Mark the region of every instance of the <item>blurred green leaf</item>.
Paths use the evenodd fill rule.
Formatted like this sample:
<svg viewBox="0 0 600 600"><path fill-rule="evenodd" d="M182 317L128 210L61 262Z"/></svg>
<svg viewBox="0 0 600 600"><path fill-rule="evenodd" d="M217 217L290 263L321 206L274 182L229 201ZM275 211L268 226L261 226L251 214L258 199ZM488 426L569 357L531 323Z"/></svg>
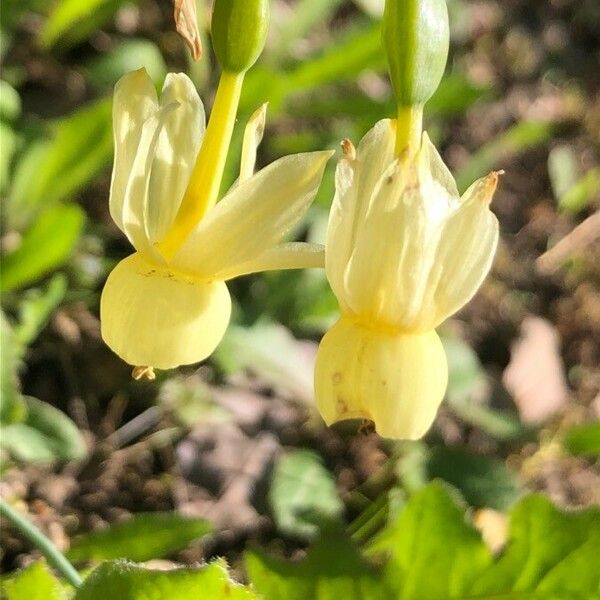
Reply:
<svg viewBox="0 0 600 600"><path fill-rule="evenodd" d="M84 223L85 216L81 208L75 205L59 205L44 212L25 234L18 248L3 257L3 266L0 290L4 292L14 290L29 284L57 268L67 259L79 239Z"/></svg>
<svg viewBox="0 0 600 600"><path fill-rule="evenodd" d="M160 51L154 42L144 39L130 39L122 42L104 54L95 57L86 64L90 80L94 85L100 88L112 88L119 78L127 73L144 67L153 81L159 83L163 81L167 72L167 67Z"/></svg>
<svg viewBox="0 0 600 600"><path fill-rule="evenodd" d="M246 553L245 562L250 581L264 600L331 600L337 598L347 600L380 600L392 598L384 583L376 570L363 559L349 538L337 530L325 530L302 562L290 562L269 556L258 550Z"/></svg>
<svg viewBox="0 0 600 600"><path fill-rule="evenodd" d="M8 182L9 178L9 173L12 160L17 148L18 141L18 137L11 127L0 121L0 138L2 141L2 151L0 154L0 193L3 193Z"/></svg>
<svg viewBox="0 0 600 600"><path fill-rule="evenodd" d="M60 583L51 572L45 562L41 561L37 561L26 568L9 577L3 578L1 587L2 593L2 597L6 600L65 600L67 597L63 588Z"/></svg>
<svg viewBox="0 0 600 600"><path fill-rule="evenodd" d="M18 374L18 369L20 368L23 349L17 340L13 329L2 311L0 311L0 423L4 425L20 421L25 417L26 409L24 402L21 396Z"/></svg>
<svg viewBox="0 0 600 600"><path fill-rule="evenodd" d="M186 518L175 513L138 513L126 521L114 524L104 529L84 534L74 539L66 556L73 562L96 561L120 558L141 561L165 557L188 546L191 542L208 534L212 529L210 523L203 519Z"/></svg>
<svg viewBox="0 0 600 600"><path fill-rule="evenodd" d="M20 344L25 347L35 340L48 321L52 312L56 309L63 299L67 289L67 280L63 273L59 273L52 277L45 288L29 290L19 301L19 324L15 328L15 336Z"/></svg>
<svg viewBox="0 0 600 600"><path fill-rule="evenodd" d="M31 146L17 165L13 183L10 190L7 217L11 227L21 229L43 208L47 209L51 205L68 198L89 182L103 169L109 165L112 154L111 99L106 98L79 110L65 118L51 124L53 136L51 141L38 141Z"/></svg>
<svg viewBox="0 0 600 600"><path fill-rule="evenodd" d="M427 468L430 479L440 478L459 489L464 498L471 506L492 508L498 510L505 510L514 504L520 495L520 487L517 477L501 460L481 455L476 455L464 448L450 448L438 446L431 449L427 462Z"/></svg>
<svg viewBox="0 0 600 600"><path fill-rule="evenodd" d="M21 101L19 93L7 82L3 80L0 80L0 120L5 121L12 121L21 115Z"/></svg>
<svg viewBox="0 0 600 600"><path fill-rule="evenodd" d="M457 185L460 191L463 191L477 179L485 175L493 169L497 170L502 168L506 161L527 150L541 145L550 139L555 129L554 123L542 121L524 121L514 125L486 144L472 156L469 160L458 172L456 176Z"/></svg>
<svg viewBox="0 0 600 600"><path fill-rule="evenodd" d="M464 520L464 509L459 507L447 488L439 483L432 483L415 494L400 513L371 544L371 552L384 554L389 558L384 568L384 576L391 588L397 592L397 597L407 600L445 600L449 598L463 598L468 596L467 592L483 569L491 563L491 555L481 540L479 533Z"/></svg>
<svg viewBox="0 0 600 600"><path fill-rule="evenodd" d="M232 581L229 577L225 564L220 560L198 568L177 568L170 570L153 570L125 561L104 562L92 572L74 596L74 600L97 600L101 598L112 598L123 600L258 600L253 591Z"/></svg>
<svg viewBox="0 0 600 600"><path fill-rule="evenodd" d="M50 462L56 460L77 460L83 458L87 451L85 443L81 434L71 419L61 411L47 403L26 395L24 399L27 412L22 422L8 425L3 428L0 445L8 450L15 458L27 462Z"/></svg>
<svg viewBox="0 0 600 600"><path fill-rule="evenodd" d="M581 456L600 457L600 421L576 426L569 429L566 434L564 439L563 444L567 451L574 455Z"/></svg>
<svg viewBox="0 0 600 600"><path fill-rule="evenodd" d="M443 342L448 362L449 376L446 396L448 404L454 413L466 422L480 428L490 435L498 439L516 439L524 436L530 431L521 423L517 414L493 409L477 402L477 397L482 387L486 385L486 377L485 372L476 354L468 344L456 337L444 336Z"/></svg>
<svg viewBox="0 0 600 600"><path fill-rule="evenodd" d="M501 557L478 577L471 589L471 594L485 597L553 599L581 598L581 600L597 597L600 584L600 571L595 567L600 553L600 507L594 507L578 512L561 512L546 498L540 495L533 495L524 499L512 510L507 547Z"/></svg>
<svg viewBox="0 0 600 600"><path fill-rule="evenodd" d="M572 214L576 214L587 208L595 200L600 199L600 168L592 168L584 175L564 194L559 198L559 206L560 210Z"/></svg>
<svg viewBox="0 0 600 600"><path fill-rule="evenodd" d="M315 350L310 342L303 342L295 339L291 333L284 326L272 323L260 322L249 328L234 326L230 327L214 356L222 368L230 373L246 369L256 374L274 387L288 392L297 400L309 402L313 399L313 367Z"/></svg>
<svg viewBox="0 0 600 600"><path fill-rule="evenodd" d="M269 499L277 526L284 533L302 538L311 538L318 532L318 523L339 521L343 511L343 504L339 496L332 476L323 465L320 456L308 450L295 450L279 458L274 469L269 495Z"/></svg>
<svg viewBox="0 0 600 600"><path fill-rule="evenodd" d="M556 199L558 200L576 183L578 176L578 162L574 151L570 145L559 145L552 149L548 156L548 172L552 188Z"/></svg>
<svg viewBox="0 0 600 600"><path fill-rule="evenodd" d="M87 0L83 2L79 0L60 0L49 15L39 35L39 40L42 48L46 50L60 42L61 48L66 48L86 39L95 31L108 22L122 5L135 2L132 0Z"/></svg>

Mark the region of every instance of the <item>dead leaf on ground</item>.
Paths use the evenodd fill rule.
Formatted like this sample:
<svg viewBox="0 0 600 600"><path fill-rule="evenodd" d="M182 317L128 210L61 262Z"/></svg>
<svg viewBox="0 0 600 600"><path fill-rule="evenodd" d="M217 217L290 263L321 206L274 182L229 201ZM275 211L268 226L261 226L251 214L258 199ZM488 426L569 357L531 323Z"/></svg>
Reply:
<svg viewBox="0 0 600 600"><path fill-rule="evenodd" d="M566 405L568 398L568 391L563 363L560 354L560 342L558 333L551 323L539 317L528 316L522 321L520 338L513 344L510 361L503 375L503 383L518 407L522 420L527 423L540 423L559 411Z"/></svg>

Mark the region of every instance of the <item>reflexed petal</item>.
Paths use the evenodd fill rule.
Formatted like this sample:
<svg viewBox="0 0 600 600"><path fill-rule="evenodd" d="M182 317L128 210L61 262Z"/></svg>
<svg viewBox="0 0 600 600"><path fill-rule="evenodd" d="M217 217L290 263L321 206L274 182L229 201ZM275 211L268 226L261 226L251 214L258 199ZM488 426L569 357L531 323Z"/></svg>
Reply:
<svg viewBox="0 0 600 600"><path fill-rule="evenodd" d="M203 106L193 83L184 73L175 74L171 73L166 76L159 104L164 108L174 106L174 110L167 110L154 152L154 158L151 165L150 179L145 218L147 235L151 243L160 241L168 231L176 215L191 175L205 130L205 115Z"/></svg>
<svg viewBox="0 0 600 600"><path fill-rule="evenodd" d="M145 69L140 69L124 76L117 82L114 93L113 106L114 163L113 168L110 195L110 213L113 219L120 229L126 234L123 222L123 205L125 201L125 192L131 176L133 162L137 156L143 124L158 111L158 102L155 88Z"/></svg>
<svg viewBox="0 0 600 600"><path fill-rule="evenodd" d="M440 265L439 280L432 281L435 291L433 302L437 311L436 326L467 303L475 294L490 270L496 250L499 234L499 226L497 218L488 208L497 185L498 173L493 173L488 176L475 182L462 197L460 209L449 219L445 227L437 253L436 264Z"/></svg>
<svg viewBox="0 0 600 600"><path fill-rule="evenodd" d="M231 271L225 271L215 274L216 278L226 280L239 276L253 273L273 270L315 268L323 268L325 263L325 249L323 245L300 242L289 242L267 250L252 260L238 265Z"/></svg>
<svg viewBox="0 0 600 600"><path fill-rule="evenodd" d="M172 264L181 270L197 273L209 278L217 273L234 271L237 266L252 260L268 249L276 245L301 218L314 198L319 186L326 163L333 152L325 151L292 155L279 159L233 189L208 213L184 243L173 259Z"/></svg>
<svg viewBox="0 0 600 600"><path fill-rule="evenodd" d="M262 140L264 132L266 119L267 104L265 103L252 114L245 128L244 132L239 174L238 183L240 183L253 175L255 167L257 153L257 149Z"/></svg>
<svg viewBox="0 0 600 600"><path fill-rule="evenodd" d="M384 437L400 439L417 439L423 436L432 424L445 392L447 383L447 364L443 347L435 331L412 335L400 335L392 331L379 330L357 324L344 315L325 335L319 347L315 371L315 387L317 407L327 424L346 419L363 418L374 421L377 432Z"/></svg>
<svg viewBox="0 0 600 600"><path fill-rule="evenodd" d="M134 366L147 366L166 369L201 361L211 354L222 338L230 318L231 302L227 287L222 281L210 283L199 281L148 262L136 253L121 261L110 274L101 297L101 321L102 337L109 347L125 361Z"/></svg>
<svg viewBox="0 0 600 600"><path fill-rule="evenodd" d="M424 159L423 162L426 165L429 175L444 188L449 196L458 199L459 195L455 180L448 168L441 157L437 149L432 143L427 133L423 132L421 151Z"/></svg>

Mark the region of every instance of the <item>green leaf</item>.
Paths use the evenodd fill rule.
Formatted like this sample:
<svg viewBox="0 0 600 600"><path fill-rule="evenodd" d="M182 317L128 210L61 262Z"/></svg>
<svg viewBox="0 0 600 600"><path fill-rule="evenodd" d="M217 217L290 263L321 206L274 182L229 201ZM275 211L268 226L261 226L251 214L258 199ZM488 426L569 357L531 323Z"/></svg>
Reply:
<svg viewBox="0 0 600 600"><path fill-rule="evenodd" d="M57 268L68 258L79 238L82 231L85 217L81 208L75 205L59 205L43 213L26 233L17 249L3 257L3 269L0 284L0 290L4 292L17 289L31 283Z"/></svg>
<svg viewBox="0 0 600 600"><path fill-rule="evenodd" d="M490 457L474 454L463 448L456 448L436 447L431 449L428 459L427 468L430 479L440 478L459 489L467 502L472 506L479 507L488 507L500 510L504 510L513 505L518 498L520 493L519 483L515 474L506 467L503 461Z"/></svg>
<svg viewBox="0 0 600 600"><path fill-rule="evenodd" d="M560 210L572 214L576 214L587 208L594 199L600 195L600 168L592 168L584 175L566 192L559 198L559 206Z"/></svg>
<svg viewBox="0 0 600 600"><path fill-rule="evenodd" d="M104 529L85 534L75 538L67 555L70 561L77 562L122 558L137 561L144 561L156 558L162 558L188 546L191 542L208 534L212 528L209 522L203 519L186 518L174 513L138 513L125 522L114 524Z"/></svg>
<svg viewBox="0 0 600 600"><path fill-rule="evenodd" d="M131 71L144 67L153 81L160 82L166 77L167 68L161 53L155 43L145 39L130 39L122 42L104 54L95 57L87 65L90 81L96 86L101 88L112 87L120 77Z"/></svg>
<svg viewBox="0 0 600 600"><path fill-rule="evenodd" d="M307 450L296 450L279 458L275 466L269 494L269 498L276 524L282 532L303 538L311 538L318 532L317 524L339 520L343 511L343 504L339 496L332 476L323 465L319 455Z"/></svg>
<svg viewBox="0 0 600 600"><path fill-rule="evenodd" d="M14 423L3 428L0 445L8 450L18 459L30 462L49 462L57 459L66 461L82 459L86 453L86 445L76 425L63 412L44 402L32 397L24 396L27 413L22 423Z"/></svg>
<svg viewBox="0 0 600 600"><path fill-rule="evenodd" d="M4 425L22 420L26 413L26 407L21 396L18 373L21 363L23 348L16 338L14 331L2 311L0 311L0 423Z"/></svg>
<svg viewBox="0 0 600 600"><path fill-rule="evenodd" d="M486 386L486 375L477 355L468 344L456 337L444 336L442 341L447 355L449 374L448 387L446 396L448 404L454 413L466 422L480 428L497 439L506 440L521 438L527 434L528 430L520 421L516 413L492 409L476 401L480 390Z"/></svg>
<svg viewBox="0 0 600 600"><path fill-rule="evenodd" d="M3 80L0 80L0 120L5 121L14 121L21 113L21 101L19 93L7 82Z"/></svg>
<svg viewBox="0 0 600 600"><path fill-rule="evenodd" d="M444 600L464 597L480 572L490 564L492 558L476 530L465 521L463 508L459 507L444 485L434 482L416 493L409 501L398 517L390 523L371 545L371 552L384 553L389 557L384 569L384 576L390 586L397 591L397 598L404 600Z"/></svg>
<svg viewBox="0 0 600 600"><path fill-rule="evenodd" d="M232 581L223 562L217 561L199 568L178 568L167 571L152 570L124 561L105 562L94 570L75 594L74 600L97 600L101 598L113 598L122 600L258 600L253 591Z"/></svg>
<svg viewBox="0 0 600 600"><path fill-rule="evenodd" d="M295 563L268 556L261 551L246 552L245 561L250 580L257 591L266 600L332 600L337 598L347 600L380 600L392 597L376 570L363 559L347 536L337 530L324 530L321 537L309 551L305 560Z"/></svg>
<svg viewBox="0 0 600 600"><path fill-rule="evenodd" d="M85 39L92 33L103 26L127 0L87 0L83 3L79 0L63 0L55 5L40 33L40 44L45 50L60 42L63 49Z"/></svg>
<svg viewBox="0 0 600 600"><path fill-rule="evenodd" d="M67 280L63 273L57 273L49 282L45 288L28 290L19 303L19 324L15 328L15 337L24 348L35 340L47 323L50 316L63 299L67 289Z"/></svg>
<svg viewBox="0 0 600 600"><path fill-rule="evenodd" d="M594 457L600 457L600 421L595 422L573 427L567 431L563 444L567 451L574 455Z"/></svg>
<svg viewBox="0 0 600 600"><path fill-rule="evenodd" d="M459 190L464 190L478 178L483 176L493 169L500 169L506 161L527 150L541 145L550 139L554 131L554 124L550 122L536 121L523 121L513 126L486 144L474 154L462 169L456 174L456 179Z"/></svg>
<svg viewBox="0 0 600 600"><path fill-rule="evenodd" d="M600 508L595 507L579 512L561 512L546 498L540 495L532 495L521 502L512 510L508 544L506 550L499 560L478 577L471 590L472 595L506 594L506 598L521 598L519 594L512 595L507 592L536 593L536 598L571 598L570 594L581 594L581 600L596 597L600 586L600 572L597 568L597 562L600 555Z"/></svg>
<svg viewBox="0 0 600 600"><path fill-rule="evenodd" d="M105 98L81 109L69 116L54 122L50 125L53 135L51 141L38 141L31 146L17 166L13 183L9 194L10 200L7 209L9 223L12 228L22 229L41 209L69 198L109 165L112 154L111 99Z"/></svg>
<svg viewBox="0 0 600 600"><path fill-rule="evenodd" d="M51 572L45 562L39 561L2 580L2 597L8 600L63 600L67 597L60 583Z"/></svg>

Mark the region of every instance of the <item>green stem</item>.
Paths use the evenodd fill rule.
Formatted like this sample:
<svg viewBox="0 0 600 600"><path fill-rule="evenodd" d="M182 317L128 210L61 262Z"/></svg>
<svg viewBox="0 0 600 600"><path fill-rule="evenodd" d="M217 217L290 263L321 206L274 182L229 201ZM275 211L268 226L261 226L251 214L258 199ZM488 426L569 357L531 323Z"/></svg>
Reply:
<svg viewBox="0 0 600 600"><path fill-rule="evenodd" d="M75 587L81 586L82 580L79 574L66 558L52 542L36 527L11 507L4 499L0 498L0 516L4 517L28 540L39 549L46 558L64 577L71 584Z"/></svg>
<svg viewBox="0 0 600 600"><path fill-rule="evenodd" d="M396 149L395 147L396 156L399 156L407 150L410 157L414 156L420 147L421 141L423 122L423 105L405 106L400 105L398 108L397 118L396 141Z"/></svg>

